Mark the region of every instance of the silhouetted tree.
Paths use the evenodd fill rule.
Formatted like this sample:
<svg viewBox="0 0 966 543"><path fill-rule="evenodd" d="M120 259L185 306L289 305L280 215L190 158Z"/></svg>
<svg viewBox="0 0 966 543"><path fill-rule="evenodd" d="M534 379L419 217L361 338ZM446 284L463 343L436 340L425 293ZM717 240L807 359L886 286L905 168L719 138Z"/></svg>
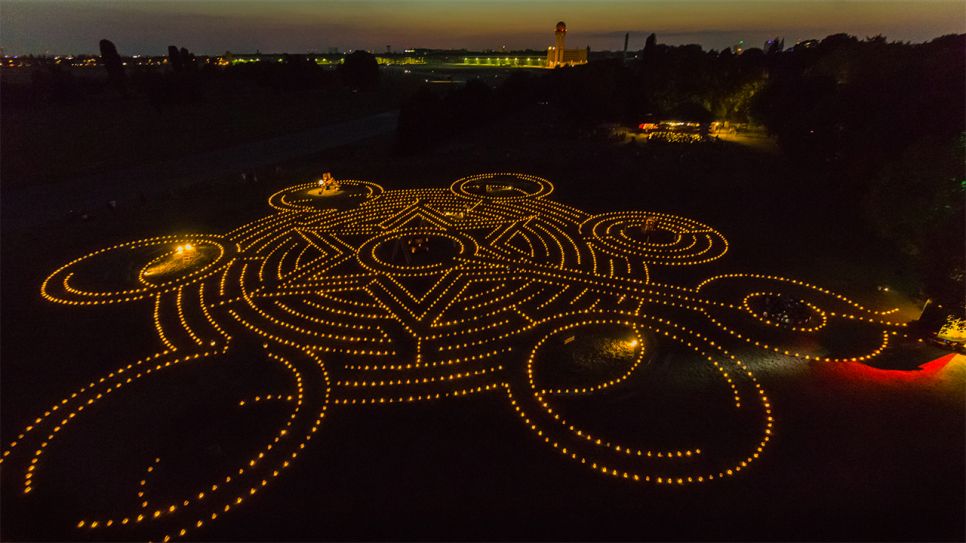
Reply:
<svg viewBox="0 0 966 543"><path fill-rule="evenodd" d="M784 50L784 38L775 37L775 38L766 42L765 54L771 56L776 55L780 53Z"/></svg>
<svg viewBox="0 0 966 543"><path fill-rule="evenodd" d="M868 221L882 237L893 242L906 255L916 263L926 294L943 303L960 304L964 298L964 254L963 250L964 196L961 173L964 161L964 141L959 139L942 143L926 140L914 143L899 156L882 164L872 181L862 204Z"/></svg>
<svg viewBox="0 0 966 543"><path fill-rule="evenodd" d="M159 111L165 106L175 104L182 104L196 102L202 99L204 82L207 74L199 73L195 56L184 47L180 48L171 44L167 49L168 64L171 68L170 72L163 73L157 72L142 72L137 74L139 84L152 106Z"/></svg>
<svg viewBox="0 0 966 543"><path fill-rule="evenodd" d="M179 51L177 47L171 44L168 48L168 57L169 65L174 72L179 72L183 71L183 64L181 56Z"/></svg>
<svg viewBox="0 0 966 543"><path fill-rule="evenodd" d="M852 46L858 44L858 39L854 36L843 33L839 33L830 35L820 41L818 48L825 54L840 48Z"/></svg>
<svg viewBox="0 0 966 543"><path fill-rule="evenodd" d="M179 54L184 71L195 71L197 68L196 56L184 47L182 47Z"/></svg>
<svg viewBox="0 0 966 543"><path fill-rule="evenodd" d="M127 90L125 80L125 72L122 60L119 55L115 45L111 41L106 39L102 39L99 44L100 51L102 60L105 66L110 82L122 96L127 96Z"/></svg>
<svg viewBox="0 0 966 543"><path fill-rule="evenodd" d="M369 90L373 89L378 85L379 75L379 70L377 61L374 55L364 51L355 51L345 57L344 62L337 67L337 72L345 85L358 89Z"/></svg>

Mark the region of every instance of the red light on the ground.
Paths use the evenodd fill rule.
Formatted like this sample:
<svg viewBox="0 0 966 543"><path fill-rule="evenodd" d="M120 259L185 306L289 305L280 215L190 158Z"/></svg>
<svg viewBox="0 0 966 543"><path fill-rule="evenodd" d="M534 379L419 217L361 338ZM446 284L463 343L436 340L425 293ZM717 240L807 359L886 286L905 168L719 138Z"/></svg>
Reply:
<svg viewBox="0 0 966 543"><path fill-rule="evenodd" d="M921 374L933 374L937 373L947 366L956 356L956 353L952 353L920 365L919 367Z"/></svg>
<svg viewBox="0 0 966 543"><path fill-rule="evenodd" d="M921 379L933 378L938 374L951 362L957 357L956 353L952 353L919 365L917 369L911 370L899 370L875 368L858 362L845 362L835 365L847 372L848 376L856 378L883 382L910 381Z"/></svg>

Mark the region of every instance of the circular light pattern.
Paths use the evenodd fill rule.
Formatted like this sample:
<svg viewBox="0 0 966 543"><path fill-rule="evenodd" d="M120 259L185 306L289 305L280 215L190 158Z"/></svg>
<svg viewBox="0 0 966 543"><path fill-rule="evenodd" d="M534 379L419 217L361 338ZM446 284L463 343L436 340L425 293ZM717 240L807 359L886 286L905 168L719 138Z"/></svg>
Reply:
<svg viewBox="0 0 966 543"><path fill-rule="evenodd" d="M338 189L320 190L317 183L297 184L268 197L276 212L220 235L164 236L107 247L65 264L41 283L41 296L50 301L73 305L91 305L151 299L156 344L152 354L118 368L67 394L31 421L4 449L0 461L7 464L18 451L27 455L22 490L31 496L52 448L61 441L62 431L96 402L150 376L184 364L218 359L237 348L237 338L254 338L264 346L264 361L290 373L290 386L238 397L239 410L261 402L283 402L292 413L269 441L225 471L197 481L192 493L149 509L150 499L82 516L75 526L82 530L131 528L166 541L186 535L248 502L298 458L320 426L330 404L358 408L443 399L481 393L505 394L512 410L537 439L566 458L608 476L641 483L693 485L735 475L757 460L773 436L775 419L770 401L751 370L727 348L745 344L807 360L865 360L879 353L904 325L841 296L797 280L754 274L715 275L693 287L660 281L681 267L706 263L724 256L729 246L723 235L700 222L670 214L638 211L594 215L547 199L554 186L546 179L518 173L486 173L459 179L449 188L387 190L367 181L341 181ZM566 396L594 397L617 387L630 387L650 352L676 350L720 381L723 401L707 416L732 416L745 426L746 443L638 444L643 436L606 437L567 419L557 404ZM555 366L539 362L548 342L601 326L625 329L632 356L601 378L550 387L540 375ZM822 323L800 329L775 326L748 305L765 293L803 301ZM839 353L823 339L832 330L875 339L855 353ZM163 457L144 458L152 486L163 485ZM814 353L787 347L803 332L811 335Z"/></svg>
<svg viewBox="0 0 966 543"><path fill-rule="evenodd" d="M734 408L739 411L750 396L757 408L760 432L757 439L733 459L717 458L709 462L695 462L707 447L670 450L647 449L602 438L566 419L551 403L548 394L538 386L535 360L541 347L557 330L540 338L530 355L527 365L528 392L512 402L518 413L544 440L561 454L604 474L640 482L681 485L705 482L734 475L758 459L771 438L774 424L770 402L751 371L729 352L702 335L663 320L637 315L635 320L612 320L613 315L586 315L587 320L562 327L567 329L582 325L612 323L636 326L636 320L658 335L690 350L717 371L733 399ZM638 361L624 375L593 388L605 388L626 379L637 367ZM591 390L563 391L564 394L587 392Z"/></svg>
<svg viewBox="0 0 966 543"><path fill-rule="evenodd" d="M706 305L700 309L710 322L733 338L741 339L754 347L801 359L834 362L840 361L863 362L872 359L886 349L892 340L906 325L888 318L897 310L873 311L842 295L804 281L763 274L724 274L710 277L699 283L695 290L706 296L711 295L723 302L718 305ZM798 300L818 316L818 324L801 327L778 326L774 323L758 316L746 306L748 300L764 294ZM852 338L853 351L836 352L829 346L833 343L827 339L837 335ZM798 339L804 334L815 340L804 344ZM760 325L747 327L747 315Z"/></svg>
<svg viewBox="0 0 966 543"><path fill-rule="evenodd" d="M455 195L471 199L502 200L514 200L543 198L553 192L553 185L546 179L531 175L516 173L487 173L469 176L459 179L450 186Z"/></svg>
<svg viewBox="0 0 966 543"><path fill-rule="evenodd" d="M217 236L209 235L190 235L186 236L164 236L120 244L99 250L74 260L59 268L44 280L41 286L41 296L50 301L77 305L127 302L171 291L202 280L216 273L234 257L238 248ZM99 267L102 260L113 263L118 273L104 281L103 274L90 273ZM115 264L128 262L128 273Z"/></svg>
<svg viewBox="0 0 966 543"><path fill-rule="evenodd" d="M706 225L694 220L665 213L636 211L600 214L593 217L580 225L581 232L603 251L614 256L640 256L648 265L690 265L708 263L721 257L728 251L728 242L722 234ZM649 226L654 232L648 231Z"/></svg>
<svg viewBox="0 0 966 543"><path fill-rule="evenodd" d="M204 243L197 245L187 242L176 246L171 250L163 253L143 266L138 274L139 281L148 286L158 286L167 283L176 282L180 278L202 268L220 257L222 253L221 247Z"/></svg>
<svg viewBox="0 0 966 543"><path fill-rule="evenodd" d="M375 235L362 245L357 252L358 263L364 268L375 273L384 273L407 276L431 275L458 265L461 257L475 256L477 252L477 246L473 238L458 232L447 232L426 228L408 228L388 232L380 235Z"/></svg>
<svg viewBox="0 0 966 543"><path fill-rule="evenodd" d="M745 296L742 302L742 308L756 319L768 325L800 332L814 332L823 328L828 323L828 317L826 313L814 305L802 300L794 300L794 302L801 305L808 314L802 315L806 320L802 323L786 323L780 321L757 306L762 303L767 304L768 300L783 299L783 294L771 292L754 292Z"/></svg>
<svg viewBox="0 0 966 543"><path fill-rule="evenodd" d="M628 378L644 360L647 343L642 336L637 326L622 321L602 321L589 324L583 320L560 326L554 326L551 331L541 338L530 354L535 377L531 383L543 395L574 394L584 394L594 392L615 386ZM588 347L580 344L588 341L587 335L592 334L595 340L592 353L593 360L584 362L592 362L599 366L608 363L618 366L614 368L595 368L598 372L608 370L615 374L603 379L593 373L583 376L584 382L577 386L549 386L540 382L536 375L543 372L535 371L542 365L551 366L556 369L568 361L560 358L561 354L556 351L541 358L539 354L541 347L547 344L549 340L557 339L558 349L579 349L586 351ZM617 334L600 329L604 326L610 328L625 329L626 332ZM583 352L581 357L586 359L590 353ZM574 365L574 361L570 360L570 365Z"/></svg>
<svg viewBox="0 0 966 543"><path fill-rule="evenodd" d="M316 211L328 209L344 209L357 206L364 202L375 200L382 194L383 190L381 186L371 182L359 180L343 180L339 182L339 188L326 190L317 182L300 184L278 191L269 197L269 204L272 208L282 211Z"/></svg>

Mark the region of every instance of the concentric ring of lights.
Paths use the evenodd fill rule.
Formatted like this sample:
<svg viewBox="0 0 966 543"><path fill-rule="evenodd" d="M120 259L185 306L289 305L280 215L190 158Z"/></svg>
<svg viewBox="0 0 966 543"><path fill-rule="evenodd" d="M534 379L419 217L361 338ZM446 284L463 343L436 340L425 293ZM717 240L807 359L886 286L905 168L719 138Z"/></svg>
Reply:
<svg viewBox="0 0 966 543"><path fill-rule="evenodd" d="M633 255L642 258L648 264L671 266L703 264L716 260L724 255L728 249L728 242L721 233L704 224L694 220L666 213L634 211L609 213L594 216L580 225L581 234L604 252L617 256ZM672 233L676 237L669 243L640 241L626 235L626 229L643 227L649 219L657 222L657 229Z"/></svg>
<svg viewBox="0 0 966 543"><path fill-rule="evenodd" d="M53 272L41 284L41 294L46 300L60 303L82 305L126 302L145 298L174 290L210 276L230 261L237 252L237 246L225 242L220 236L206 235L195 235L179 236L175 235L150 238L134 242L123 243L99 250L71 261ZM139 286L131 288L122 287L116 290L88 290L74 285L74 277L78 269L92 264L97 258L113 252L134 250L148 247L155 247L163 252L161 256L142 264L138 271ZM160 259L174 254L178 248L189 245L195 248L214 248L217 252L217 256L201 265L184 268L187 273L173 279L154 284L143 280L144 268Z"/></svg>
<svg viewBox="0 0 966 543"><path fill-rule="evenodd" d="M358 249L356 256L359 263L365 269L375 273L384 273L407 276L432 275L461 264L461 260L476 255L477 251L477 245L474 239L458 232L445 232L424 228L407 228L373 236ZM445 238L452 242L457 249L457 254L445 261L426 264L410 264L386 262L376 253L383 245L397 242L401 243L407 238L416 237Z"/></svg>
<svg viewBox="0 0 966 543"><path fill-rule="evenodd" d="M778 328L783 328L798 332L815 332L825 327L828 321L828 317L825 312L820 309L816 306L804 300L796 300L806 306L819 321L818 323L812 326L802 326L788 325L778 322L773 321L759 311L752 307L751 301L757 298L768 296L783 296L779 293L773 292L754 292L745 296L742 301L742 305L743 309L756 319L770 326Z"/></svg>
<svg viewBox="0 0 966 543"><path fill-rule="evenodd" d="M280 211L315 211L319 210L312 204L320 198L326 198L332 196L358 197L361 201L373 201L383 194L383 187L369 181L359 180L340 180L340 187L349 187L361 191L356 194L338 194L328 195L324 194L318 195L309 194L309 192L319 188L317 181L288 187L273 194L269 198L268 202L271 207Z"/></svg>
<svg viewBox="0 0 966 543"><path fill-rule="evenodd" d="M509 201L542 198L552 193L554 189L553 184L544 178L520 173L488 173L469 176L457 180L451 186L452 192L460 197L475 200L494 200ZM491 195L484 193L478 193L467 190L466 186L475 183L493 183L500 178L508 178L536 184L536 191L518 195Z"/></svg>

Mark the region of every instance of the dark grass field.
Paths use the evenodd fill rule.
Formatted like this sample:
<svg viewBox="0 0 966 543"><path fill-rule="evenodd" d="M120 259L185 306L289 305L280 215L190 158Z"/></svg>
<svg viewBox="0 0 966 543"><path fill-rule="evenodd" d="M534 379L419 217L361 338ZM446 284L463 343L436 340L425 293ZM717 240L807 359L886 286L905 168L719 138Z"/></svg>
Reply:
<svg viewBox="0 0 966 543"><path fill-rule="evenodd" d="M292 467L244 506L190 536L202 540L487 539L588 540L961 540L965 537L966 373L961 360L930 376L909 371L946 353L911 343L883 353L881 366L901 371L879 372L854 365L826 365L743 349L736 352L758 376L774 404L777 431L762 458L738 476L709 484L679 487L637 485L600 475L555 454L523 426L500 391L428 403L374 407L331 406L316 439ZM845 216L857 212L817 192L808 171L779 157L732 145L633 146L577 132L540 107L419 156L395 157L389 139L371 141L286 164L258 184L240 184L214 171L210 180L166 198L97 213L90 221L66 221L29 230L3 229L2 290L2 441L5 446L39 411L93 377L158 348L148 305L77 308L44 303L38 285L55 267L93 250L119 242L172 233L223 232L268 213L267 196L281 187L312 180L325 168L340 178L368 179L389 188L448 186L456 178L484 171L520 171L548 178L557 186L551 198L593 212L645 209L693 217L721 231L731 243L729 254L711 265L652 276L655 280L689 285L716 272L747 271L788 275L826 286L877 308L902 303L902 316L916 315L911 299L876 291L881 283L914 295L915 282ZM103 496L132 495L150 450L164 449L185 478L203 472L231 451L251 445L277 425L283 412L269 404L243 414L219 406L271 386L279 376L260 368L256 345L233 350L234 372L219 366L181 369L130 394L104 402L52 456L33 496L18 496L23 469L3 463L2 539L10 540L75 540L99 534L73 530L80 510L105 506ZM714 424L713 402L694 389L687 359L662 349L627 382L599 397L563 399L562 408L594 427L646 437L647 424L673 435L673 421L700 427ZM715 435L728 439L723 426Z"/></svg>
<svg viewBox="0 0 966 543"><path fill-rule="evenodd" d="M397 77L388 77L386 86L378 92L358 93L336 86L319 90L303 90L280 93L242 78L208 80L204 92L187 103L155 107L146 96L136 93L122 100L109 88L71 101L35 104L29 102L5 104L1 134L4 142L3 177L8 188L62 181L75 177L100 173L160 160L186 156L203 151L220 149L398 108L400 98L415 84ZM4 76L16 94L30 93L29 74L15 72ZM100 83L101 73L91 74L83 69L76 69L78 78Z"/></svg>

